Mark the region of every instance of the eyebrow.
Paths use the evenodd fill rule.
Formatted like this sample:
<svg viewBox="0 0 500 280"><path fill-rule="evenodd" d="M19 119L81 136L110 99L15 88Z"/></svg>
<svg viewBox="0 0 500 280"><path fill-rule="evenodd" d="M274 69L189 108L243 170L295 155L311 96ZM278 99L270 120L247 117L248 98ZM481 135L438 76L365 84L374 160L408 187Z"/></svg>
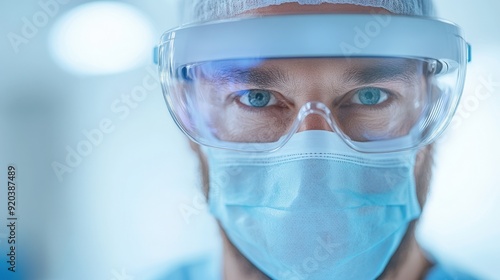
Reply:
<svg viewBox="0 0 500 280"><path fill-rule="evenodd" d="M343 75L344 80L348 83L361 84L368 84L380 82L387 82L391 81L398 80L405 83L414 83L416 80L416 69L415 65L408 63L384 62L386 63L378 63L374 65L357 69L351 69L345 72Z"/></svg>
<svg viewBox="0 0 500 280"><path fill-rule="evenodd" d="M290 82L288 75L280 69L275 67L259 68L250 68L244 69L230 66L228 67L221 67L211 73L205 72L206 78L210 79L211 81L223 84L245 84L254 85L262 88L277 87L286 84Z"/></svg>
<svg viewBox="0 0 500 280"><path fill-rule="evenodd" d="M204 77L214 83L221 84L242 84L253 85L257 87L264 88L279 87L290 83L291 79L282 69L275 67L267 67L263 68L255 67L242 68L237 65L223 65L213 64L201 70ZM344 83L361 84L369 84L394 81L398 80L405 83L416 83L416 71L417 67L413 64L406 61L401 62L385 61L372 63L368 66L363 66L353 67L345 71L342 76Z"/></svg>

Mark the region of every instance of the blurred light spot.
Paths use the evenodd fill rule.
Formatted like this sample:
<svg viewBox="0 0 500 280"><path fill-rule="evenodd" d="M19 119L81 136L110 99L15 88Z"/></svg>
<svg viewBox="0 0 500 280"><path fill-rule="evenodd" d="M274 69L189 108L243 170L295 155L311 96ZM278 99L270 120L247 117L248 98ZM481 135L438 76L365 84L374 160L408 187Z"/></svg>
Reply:
<svg viewBox="0 0 500 280"><path fill-rule="evenodd" d="M54 24L49 41L51 52L55 60L66 70L80 74L109 74L129 70L148 62L154 42L153 28L147 17L142 14L138 9L131 5L115 2L92 2L77 7L65 14Z"/></svg>

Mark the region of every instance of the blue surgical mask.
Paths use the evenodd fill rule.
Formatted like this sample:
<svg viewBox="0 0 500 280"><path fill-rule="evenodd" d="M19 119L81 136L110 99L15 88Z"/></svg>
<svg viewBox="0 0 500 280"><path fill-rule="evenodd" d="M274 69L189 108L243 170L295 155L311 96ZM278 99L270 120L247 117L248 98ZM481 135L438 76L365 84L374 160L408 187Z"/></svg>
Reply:
<svg viewBox="0 0 500 280"><path fill-rule="evenodd" d="M335 133L326 131L306 131L295 134L284 147L274 153L252 154L204 148L209 165L210 184L209 203L211 211L220 222L229 239L241 253L258 268L273 279L373 279L381 274L400 243L410 222L419 216L420 208L417 198L413 172L415 163L416 151L410 151L387 154L366 154L353 151Z"/></svg>

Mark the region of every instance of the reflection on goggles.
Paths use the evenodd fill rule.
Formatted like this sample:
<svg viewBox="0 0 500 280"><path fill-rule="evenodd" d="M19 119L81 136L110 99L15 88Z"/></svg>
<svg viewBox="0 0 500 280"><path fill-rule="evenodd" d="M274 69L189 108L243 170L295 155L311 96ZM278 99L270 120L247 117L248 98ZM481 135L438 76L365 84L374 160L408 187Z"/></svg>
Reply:
<svg viewBox="0 0 500 280"><path fill-rule="evenodd" d="M422 116L430 100L429 80L434 73L427 61L404 59L271 59L262 61L251 60L211 62L191 66L183 75L189 84L189 90L193 95L193 107L190 111L199 115L203 125L211 128L212 136L221 141L238 142L275 142L285 134L295 133L308 114L321 114L335 131L343 134L352 140L361 142L392 139L406 135ZM316 110L308 110L307 105L317 101L324 106L316 106Z"/></svg>
<svg viewBox="0 0 500 280"><path fill-rule="evenodd" d="M293 133L303 130L333 130L353 149L364 152L389 152L416 148L430 143L443 132L453 115L462 94L468 52L459 28L455 25L437 20L413 17L393 16L382 32L371 39L369 44L352 52L346 53L344 45L356 38L356 26L364 26L374 20L372 15L288 15L220 21L178 28L164 33L159 49L159 62L163 89L169 109L179 127L193 140L202 145L241 151L273 151L283 146Z"/></svg>

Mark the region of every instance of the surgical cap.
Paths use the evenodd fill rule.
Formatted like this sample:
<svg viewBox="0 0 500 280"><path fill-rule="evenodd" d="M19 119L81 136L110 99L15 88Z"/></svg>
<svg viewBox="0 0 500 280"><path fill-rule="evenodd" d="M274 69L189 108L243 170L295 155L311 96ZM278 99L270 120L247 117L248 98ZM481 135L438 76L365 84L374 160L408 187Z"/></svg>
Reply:
<svg viewBox="0 0 500 280"><path fill-rule="evenodd" d="M182 21L184 24L189 23L208 21L233 17L250 10L274 5L278 5L286 3L298 3L304 5L315 5L324 3L347 4L351 4L363 6L383 8L393 13L404 15L427 16L433 15L433 9L432 0L182 0L181 8L183 17Z"/></svg>

